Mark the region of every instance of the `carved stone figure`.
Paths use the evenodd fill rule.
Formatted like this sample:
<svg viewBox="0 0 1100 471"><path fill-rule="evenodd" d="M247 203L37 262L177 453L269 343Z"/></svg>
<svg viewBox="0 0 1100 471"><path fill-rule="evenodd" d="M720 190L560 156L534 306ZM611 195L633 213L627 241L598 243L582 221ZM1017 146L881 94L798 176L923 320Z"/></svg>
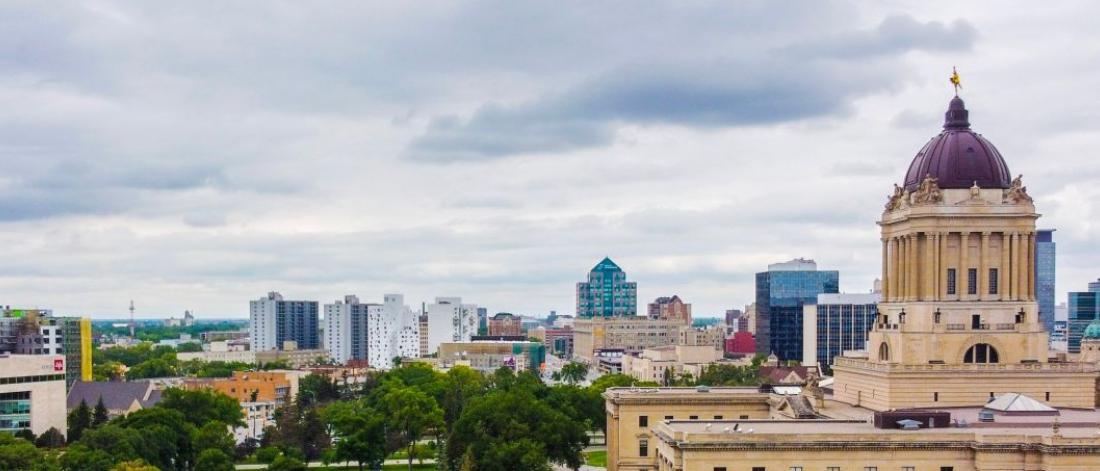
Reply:
<svg viewBox="0 0 1100 471"><path fill-rule="evenodd" d="M904 194L904 189L895 183L894 186L894 190L893 194L889 197L885 207L886 211L891 211L897 209L901 206L901 200Z"/></svg>
<svg viewBox="0 0 1100 471"><path fill-rule="evenodd" d="M981 190L976 181L975 180L970 190L970 200L981 200Z"/></svg>
<svg viewBox="0 0 1100 471"><path fill-rule="evenodd" d="M942 191L939 187L937 178L932 177L929 173L921 183L916 192L914 198L914 204L937 204L943 202L943 196Z"/></svg>
<svg viewBox="0 0 1100 471"><path fill-rule="evenodd" d="M1005 190L1004 195L1004 202L1017 203L1025 202L1030 203L1034 201L1027 193L1027 189L1022 182L1022 175L1020 175L1012 181L1009 189Z"/></svg>

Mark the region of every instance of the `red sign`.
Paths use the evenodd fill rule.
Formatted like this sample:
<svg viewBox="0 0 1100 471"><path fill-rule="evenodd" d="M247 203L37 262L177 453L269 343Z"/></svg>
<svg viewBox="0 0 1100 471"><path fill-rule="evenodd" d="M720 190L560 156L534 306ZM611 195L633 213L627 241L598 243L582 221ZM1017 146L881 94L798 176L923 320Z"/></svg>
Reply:
<svg viewBox="0 0 1100 471"><path fill-rule="evenodd" d="M63 371L64 369L64 360L59 358L58 359L54 359L54 361L53 365L54 371Z"/></svg>

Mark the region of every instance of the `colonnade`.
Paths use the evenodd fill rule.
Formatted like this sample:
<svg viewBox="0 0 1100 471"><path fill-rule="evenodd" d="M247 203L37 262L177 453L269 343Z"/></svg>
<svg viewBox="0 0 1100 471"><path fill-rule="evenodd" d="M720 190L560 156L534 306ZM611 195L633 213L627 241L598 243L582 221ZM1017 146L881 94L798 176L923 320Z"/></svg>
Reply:
<svg viewBox="0 0 1100 471"><path fill-rule="evenodd" d="M979 232L957 231L953 232L915 232L882 239L883 301L890 302L959 300L964 301L1035 301L1035 232ZM974 291L970 291L970 269L975 270ZM954 282L952 287L949 269L954 269ZM976 257L971 253L974 245L977 249ZM996 276L995 283L991 283L990 276Z"/></svg>

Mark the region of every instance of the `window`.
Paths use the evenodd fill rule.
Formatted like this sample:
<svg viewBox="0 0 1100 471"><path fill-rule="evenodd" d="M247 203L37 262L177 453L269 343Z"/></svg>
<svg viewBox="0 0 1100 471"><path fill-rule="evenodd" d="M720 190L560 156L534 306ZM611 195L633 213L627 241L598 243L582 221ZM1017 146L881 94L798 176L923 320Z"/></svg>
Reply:
<svg viewBox="0 0 1100 471"><path fill-rule="evenodd" d="M727 468L725 467L715 467L714 466L713 471L727 471Z"/></svg>
<svg viewBox="0 0 1100 471"><path fill-rule="evenodd" d="M838 466L831 466L826 468L826 471L840 471L840 467Z"/></svg>
<svg viewBox="0 0 1100 471"><path fill-rule="evenodd" d="M740 419L745 420L749 419L749 416L747 415L740 415Z"/></svg>
<svg viewBox="0 0 1100 471"><path fill-rule="evenodd" d="M913 466L903 466L901 469L901 471L915 471L915 467Z"/></svg>
<svg viewBox="0 0 1100 471"><path fill-rule="evenodd" d="M766 468L764 467L752 467L752 471L766 471Z"/></svg>
<svg viewBox="0 0 1100 471"><path fill-rule="evenodd" d="M883 342L884 343L880 344L878 356L880 361L889 361L890 355L889 347L887 343Z"/></svg>
<svg viewBox="0 0 1100 471"><path fill-rule="evenodd" d="M689 420L698 420L698 416L696 415L691 415L690 417L689 415Z"/></svg>
<svg viewBox="0 0 1100 471"><path fill-rule="evenodd" d="M868 467L864 467L864 471L878 471L878 467L876 466L866 466Z"/></svg>
<svg viewBox="0 0 1100 471"><path fill-rule="evenodd" d="M964 356L964 363L976 363L980 364L989 363L999 363L999 355L995 348L988 344L983 343L979 343L970 347L966 352Z"/></svg>
<svg viewBox="0 0 1100 471"><path fill-rule="evenodd" d="M1049 402L1050 400L1051 395L1050 392L1046 392L1045 395L1045 400Z"/></svg>
<svg viewBox="0 0 1100 471"><path fill-rule="evenodd" d="M639 439L639 457L648 457L648 439Z"/></svg>
<svg viewBox="0 0 1100 471"><path fill-rule="evenodd" d="M939 398L938 392L934 392L933 395L933 400L934 402L938 402L938 396Z"/></svg>
<svg viewBox="0 0 1100 471"><path fill-rule="evenodd" d="M648 425L648 416L639 416L639 427L647 427Z"/></svg>
<svg viewBox="0 0 1100 471"><path fill-rule="evenodd" d="M977 295L977 269L973 268L969 268L967 271L967 293L971 295Z"/></svg>
<svg viewBox="0 0 1100 471"><path fill-rule="evenodd" d="M951 466L941 466L940 469L940 471L954 471L953 467Z"/></svg>
<svg viewBox="0 0 1100 471"><path fill-rule="evenodd" d="M989 268L989 282L988 284L989 294L998 294L998 268Z"/></svg>
<svg viewBox="0 0 1100 471"><path fill-rule="evenodd" d="M670 415L664 416L664 419L667 420L673 420L674 418L674 416Z"/></svg>
<svg viewBox="0 0 1100 471"><path fill-rule="evenodd" d="M803 467L799 466L791 466L790 468L789 466L789 471L803 471Z"/></svg>
<svg viewBox="0 0 1100 471"><path fill-rule="evenodd" d="M956 269L950 267L947 271L947 294L952 295L957 294L956 285Z"/></svg>
<svg viewBox="0 0 1100 471"><path fill-rule="evenodd" d="M714 418L714 420L723 420L723 416L721 415L715 415Z"/></svg>

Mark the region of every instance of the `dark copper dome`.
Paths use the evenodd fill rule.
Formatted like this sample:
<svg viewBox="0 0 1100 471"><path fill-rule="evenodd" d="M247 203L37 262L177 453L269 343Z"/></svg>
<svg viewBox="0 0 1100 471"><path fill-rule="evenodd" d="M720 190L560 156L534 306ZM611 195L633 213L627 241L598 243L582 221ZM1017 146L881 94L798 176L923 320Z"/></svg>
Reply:
<svg viewBox="0 0 1100 471"><path fill-rule="evenodd" d="M915 191L927 174L938 179L938 186L943 189L968 189L976 182L980 188L1009 188L1011 181L1010 173L1004 160L996 148L982 136L970 130L967 111L963 100L956 96L951 101L945 117L944 130L928 142L915 157L910 165L904 181L905 188L910 191Z"/></svg>

